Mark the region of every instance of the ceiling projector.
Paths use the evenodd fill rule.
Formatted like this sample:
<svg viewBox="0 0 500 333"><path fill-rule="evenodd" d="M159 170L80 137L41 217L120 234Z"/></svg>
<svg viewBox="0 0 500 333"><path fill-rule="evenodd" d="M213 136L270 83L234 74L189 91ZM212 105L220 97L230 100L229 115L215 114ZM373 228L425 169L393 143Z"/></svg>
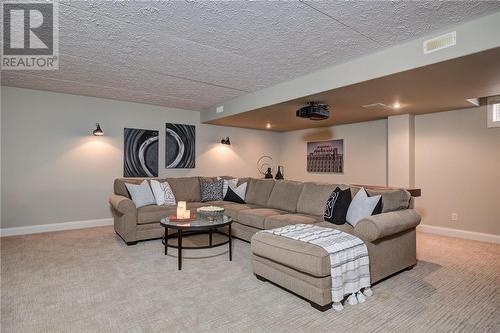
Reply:
<svg viewBox="0 0 500 333"><path fill-rule="evenodd" d="M296 116L299 117L303 118L307 118L311 120L323 120L329 118L330 113L328 109L329 106L315 102L309 102L309 105L305 106L300 109L296 111Z"/></svg>

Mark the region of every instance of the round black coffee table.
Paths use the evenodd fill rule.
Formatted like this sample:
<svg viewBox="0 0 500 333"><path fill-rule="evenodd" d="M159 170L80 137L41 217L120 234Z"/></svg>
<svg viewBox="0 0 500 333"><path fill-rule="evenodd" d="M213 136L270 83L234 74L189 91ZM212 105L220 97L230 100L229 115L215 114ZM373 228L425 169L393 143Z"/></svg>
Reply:
<svg viewBox="0 0 500 333"><path fill-rule="evenodd" d="M182 266L182 249L203 249L216 247L229 244L229 260L232 261L232 244L231 229L232 219L229 217L222 214L219 214L215 216L207 216L197 213L194 219L187 222L181 221L171 221L168 217L160 220L160 224L165 228L165 234L162 240L164 247L164 254L167 255L168 247L177 248L178 250L178 270L181 270ZM183 237L191 235L198 235L201 234L208 234L209 240L209 246L183 246L182 241ZM227 240L219 243L213 244L212 239L213 232L227 237ZM168 244L168 239L172 238L177 238L177 245L172 244ZM218 229L228 226L228 233L223 232ZM170 235L168 233L169 229L174 229L177 231Z"/></svg>

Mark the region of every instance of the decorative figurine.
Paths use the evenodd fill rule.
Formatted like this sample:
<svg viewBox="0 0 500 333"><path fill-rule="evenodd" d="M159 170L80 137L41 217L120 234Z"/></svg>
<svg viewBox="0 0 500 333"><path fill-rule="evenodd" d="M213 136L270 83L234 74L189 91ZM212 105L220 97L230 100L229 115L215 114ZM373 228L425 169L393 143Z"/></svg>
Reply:
<svg viewBox="0 0 500 333"><path fill-rule="evenodd" d="M276 180L283 180L284 178L284 167L282 166L278 166L278 170L275 177Z"/></svg>

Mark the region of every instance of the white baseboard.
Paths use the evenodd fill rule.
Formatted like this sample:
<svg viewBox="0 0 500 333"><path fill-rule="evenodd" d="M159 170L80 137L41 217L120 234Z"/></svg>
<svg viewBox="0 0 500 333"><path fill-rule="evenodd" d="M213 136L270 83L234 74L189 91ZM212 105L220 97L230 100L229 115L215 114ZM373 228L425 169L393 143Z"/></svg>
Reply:
<svg viewBox="0 0 500 333"><path fill-rule="evenodd" d="M417 230L422 232L446 236L459 238L480 241L500 244L500 235L496 235L462 230L428 225L424 225L420 224L417 228Z"/></svg>
<svg viewBox="0 0 500 333"><path fill-rule="evenodd" d="M0 237L9 236L22 235L56 231L88 228L102 226L107 226L113 224L113 218L103 218L105 219L100 219L80 221L69 222L49 224L28 226L22 227L18 227L4 228L0 229Z"/></svg>

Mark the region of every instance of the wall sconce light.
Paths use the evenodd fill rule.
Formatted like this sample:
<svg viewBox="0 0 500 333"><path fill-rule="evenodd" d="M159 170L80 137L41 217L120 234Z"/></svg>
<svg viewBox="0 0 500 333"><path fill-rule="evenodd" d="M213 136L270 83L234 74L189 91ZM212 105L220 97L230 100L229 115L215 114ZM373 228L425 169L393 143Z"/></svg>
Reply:
<svg viewBox="0 0 500 333"><path fill-rule="evenodd" d="M99 124L100 123L96 123L96 128L93 132L93 135L96 136L103 136L104 134L104 133L101 128Z"/></svg>
<svg viewBox="0 0 500 333"><path fill-rule="evenodd" d="M221 144L227 145L231 145L230 138L227 136L221 139Z"/></svg>

